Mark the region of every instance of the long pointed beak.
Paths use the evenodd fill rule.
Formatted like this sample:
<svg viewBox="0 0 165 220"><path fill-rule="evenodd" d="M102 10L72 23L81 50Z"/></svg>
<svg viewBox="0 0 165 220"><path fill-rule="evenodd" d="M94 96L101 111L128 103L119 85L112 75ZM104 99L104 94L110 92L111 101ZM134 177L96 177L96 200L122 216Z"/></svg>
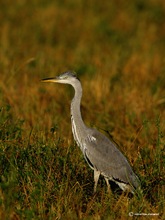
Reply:
<svg viewBox="0 0 165 220"><path fill-rule="evenodd" d="M60 81L58 77L53 77L51 78L47 78L41 79L41 82L59 82Z"/></svg>

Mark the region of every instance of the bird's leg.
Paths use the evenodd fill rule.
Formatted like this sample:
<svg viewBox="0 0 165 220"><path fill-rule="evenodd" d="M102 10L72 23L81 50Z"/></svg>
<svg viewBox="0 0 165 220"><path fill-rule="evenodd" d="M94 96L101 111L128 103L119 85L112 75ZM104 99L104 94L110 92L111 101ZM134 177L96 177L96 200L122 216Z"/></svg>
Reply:
<svg viewBox="0 0 165 220"><path fill-rule="evenodd" d="M94 194L96 192L97 184L99 179L100 173L101 172L95 169L94 170Z"/></svg>
<svg viewBox="0 0 165 220"><path fill-rule="evenodd" d="M105 177L104 176L107 186L107 192L110 193L110 188L109 179Z"/></svg>

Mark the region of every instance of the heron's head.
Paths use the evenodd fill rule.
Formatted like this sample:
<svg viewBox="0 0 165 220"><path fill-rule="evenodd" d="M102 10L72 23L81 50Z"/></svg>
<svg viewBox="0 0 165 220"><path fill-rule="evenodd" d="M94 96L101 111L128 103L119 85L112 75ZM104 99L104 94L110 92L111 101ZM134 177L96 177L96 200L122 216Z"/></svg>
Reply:
<svg viewBox="0 0 165 220"><path fill-rule="evenodd" d="M41 81L44 82L52 82L65 84L69 84L73 85L78 79L76 75L76 73L69 71L67 72L65 72L60 75L56 77L42 79Z"/></svg>

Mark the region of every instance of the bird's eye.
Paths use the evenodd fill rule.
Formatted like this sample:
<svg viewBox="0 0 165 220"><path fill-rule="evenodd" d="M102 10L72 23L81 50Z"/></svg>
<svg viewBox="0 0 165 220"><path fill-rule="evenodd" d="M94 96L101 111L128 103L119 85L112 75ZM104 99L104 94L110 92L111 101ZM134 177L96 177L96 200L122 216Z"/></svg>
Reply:
<svg viewBox="0 0 165 220"><path fill-rule="evenodd" d="M66 76L59 76L59 79L64 80L62 79L66 79Z"/></svg>
<svg viewBox="0 0 165 220"><path fill-rule="evenodd" d="M68 76L64 74L65 75L61 75L60 78L61 79L67 79L68 77Z"/></svg>

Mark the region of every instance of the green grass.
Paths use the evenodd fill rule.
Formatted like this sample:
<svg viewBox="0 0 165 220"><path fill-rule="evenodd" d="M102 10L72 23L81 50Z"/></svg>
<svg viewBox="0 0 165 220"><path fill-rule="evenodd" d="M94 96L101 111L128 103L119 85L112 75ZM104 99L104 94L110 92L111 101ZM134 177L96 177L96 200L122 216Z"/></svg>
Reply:
<svg viewBox="0 0 165 220"><path fill-rule="evenodd" d="M13 3L3 0L0 4L0 71L1 75L0 86L0 219L92 219L131 219L128 213L159 213L159 216L140 216L140 219L164 219L165 187L165 137L165 69L164 65L165 49L165 34L164 30L165 16L165 4L162 0L134 1L112 1L100 2L77 0L53 1L24 1L18 0ZM70 103L74 91L68 86L61 85L41 84L40 79L45 77L54 76L69 69L76 70L83 86L82 115L87 125L92 126L111 135L119 145L122 152L126 155L134 170L141 180L143 194L136 195L131 199L124 195L107 194L106 185L103 178L100 179L96 195L93 195L93 172L86 163L80 150L74 143L71 131L70 118Z"/></svg>

